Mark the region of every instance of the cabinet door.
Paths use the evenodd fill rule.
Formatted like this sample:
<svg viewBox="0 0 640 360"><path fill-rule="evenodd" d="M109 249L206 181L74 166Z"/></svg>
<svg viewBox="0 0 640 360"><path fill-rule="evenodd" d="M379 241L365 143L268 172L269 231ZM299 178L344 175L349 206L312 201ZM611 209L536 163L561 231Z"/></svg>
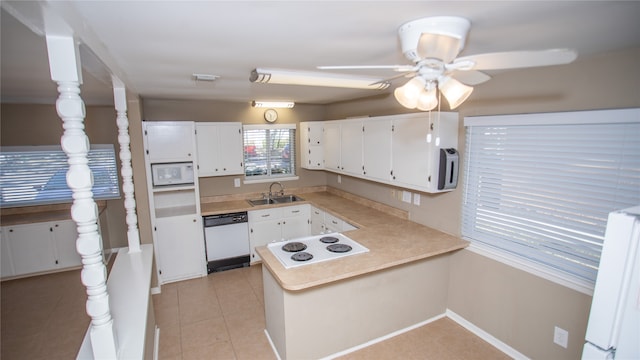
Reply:
<svg viewBox="0 0 640 360"><path fill-rule="evenodd" d="M207 176L213 176L217 175L218 165L218 159L220 156L218 149L218 137L219 127L212 123L196 123L196 139L198 159L198 173L200 177Z"/></svg>
<svg viewBox="0 0 640 360"><path fill-rule="evenodd" d="M219 165L220 173L216 175L224 175L243 174L244 170L243 161L244 163L242 125L239 123L227 123L219 125L218 138L219 150L218 148Z"/></svg>
<svg viewBox="0 0 640 360"><path fill-rule="evenodd" d="M157 244L156 245L158 257L158 269L160 273L160 278L162 282L172 281L206 275L206 263L202 222L202 218L196 214L171 217L159 218L156 221L155 231Z"/></svg>
<svg viewBox="0 0 640 360"><path fill-rule="evenodd" d="M326 122L324 129L324 166L326 170L341 172L340 161L340 123L336 120L331 122Z"/></svg>
<svg viewBox="0 0 640 360"><path fill-rule="evenodd" d="M427 141L427 137L429 128L429 122L425 119L414 117L406 117L393 120L392 149L392 182L400 186L406 186L410 188L428 188L430 145Z"/></svg>
<svg viewBox="0 0 640 360"><path fill-rule="evenodd" d="M324 223L325 212L315 207L311 207L310 218L310 235L316 235L323 234L325 230Z"/></svg>
<svg viewBox="0 0 640 360"><path fill-rule="evenodd" d="M250 222L250 229L249 233L251 253L251 262L262 260L255 250L256 247L263 246L275 241L281 241L282 239L281 223L282 219L278 217L276 218L271 218L267 220L255 222Z"/></svg>
<svg viewBox="0 0 640 360"><path fill-rule="evenodd" d="M363 172L362 153L363 155L363 129L362 120L349 120L341 122L340 139L340 145L341 149L340 154L340 169L346 173L358 176L362 176Z"/></svg>
<svg viewBox="0 0 640 360"><path fill-rule="evenodd" d="M34 223L34 224L10 226L6 234L8 239L8 243L14 266L14 275L19 275L50 270L57 267L54 251L53 225L49 223Z"/></svg>
<svg viewBox="0 0 640 360"><path fill-rule="evenodd" d="M310 205L306 204L304 205L291 206L283 208L282 231L282 238L286 240L302 237L310 235Z"/></svg>
<svg viewBox="0 0 640 360"><path fill-rule="evenodd" d="M377 181L389 182L391 179L391 164L392 150L391 146L392 132L392 120L389 118L369 120L364 122L363 149L363 155L364 173L365 177Z"/></svg>
<svg viewBox="0 0 640 360"><path fill-rule="evenodd" d="M309 169L323 169L324 158L323 139L323 126L321 122L304 122L300 124L301 133L300 136L301 142L300 146L301 152L301 167Z"/></svg>
<svg viewBox="0 0 640 360"><path fill-rule="evenodd" d="M58 267L62 268L82 265L81 258L76 249L76 241L78 236L77 231L77 226L75 222L71 220L67 221L62 221L58 222L53 225L53 231L55 242L56 257L58 261Z"/></svg>
<svg viewBox="0 0 640 360"><path fill-rule="evenodd" d="M151 163L160 162L185 161L192 161L194 156L194 122L183 121L185 122L144 122L145 134L149 159Z"/></svg>
<svg viewBox="0 0 640 360"><path fill-rule="evenodd" d="M341 219L335 216L328 213L325 213L325 227L328 232L342 232L343 230L344 221Z"/></svg>
<svg viewBox="0 0 640 360"><path fill-rule="evenodd" d="M9 240L7 234L10 228L6 227L2 227L0 230L0 277L7 277L15 275L14 273L11 254L8 242Z"/></svg>

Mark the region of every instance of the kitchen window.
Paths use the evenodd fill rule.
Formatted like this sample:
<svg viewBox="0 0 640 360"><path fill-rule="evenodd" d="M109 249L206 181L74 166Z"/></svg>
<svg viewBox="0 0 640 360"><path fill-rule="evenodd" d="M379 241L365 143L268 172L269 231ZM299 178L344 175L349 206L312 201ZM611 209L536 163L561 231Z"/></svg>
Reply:
<svg viewBox="0 0 640 360"><path fill-rule="evenodd" d="M608 212L640 204L640 110L636 109L580 112L475 117L466 118L465 185L463 204L462 235L472 242L471 249L532 272L585 293L592 291L597 273Z"/></svg>
<svg viewBox="0 0 640 360"><path fill-rule="evenodd" d="M244 149L245 177L245 182L256 182L276 180L290 180L297 179L295 172L295 135L296 125L284 124L286 125L243 125Z"/></svg>
<svg viewBox="0 0 640 360"><path fill-rule="evenodd" d="M0 157L0 190L1 198L0 207L14 207L40 205L72 202L72 192L66 182L66 174L69 168L66 155L60 146L13 146L1 148ZM88 155L88 165L92 171L94 183L92 190L94 199L98 200L115 199L120 198L117 169L114 146L108 143L107 145L92 145Z"/></svg>

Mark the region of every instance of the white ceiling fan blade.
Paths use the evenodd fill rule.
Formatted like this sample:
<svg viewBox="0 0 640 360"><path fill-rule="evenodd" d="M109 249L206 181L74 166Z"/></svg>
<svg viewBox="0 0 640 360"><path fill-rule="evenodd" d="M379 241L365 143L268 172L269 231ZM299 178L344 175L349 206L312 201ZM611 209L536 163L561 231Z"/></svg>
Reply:
<svg viewBox="0 0 640 360"><path fill-rule="evenodd" d="M479 71L472 70L470 71L455 71L452 75L454 78L467 85L477 85L486 82L492 78L488 75Z"/></svg>
<svg viewBox="0 0 640 360"><path fill-rule="evenodd" d="M460 62L464 62L471 61L475 63L472 70L486 70L509 69L555 65L566 64L574 61L577 57L577 53L571 49L549 49L551 50L531 51L522 51L504 52L481 54L457 58L453 63L454 65Z"/></svg>
<svg viewBox="0 0 640 360"><path fill-rule="evenodd" d="M316 68L323 70L358 70L365 69L363 70L372 69L389 69L395 71L401 72L414 71L416 70L416 66L410 65L345 65L343 66L319 66Z"/></svg>

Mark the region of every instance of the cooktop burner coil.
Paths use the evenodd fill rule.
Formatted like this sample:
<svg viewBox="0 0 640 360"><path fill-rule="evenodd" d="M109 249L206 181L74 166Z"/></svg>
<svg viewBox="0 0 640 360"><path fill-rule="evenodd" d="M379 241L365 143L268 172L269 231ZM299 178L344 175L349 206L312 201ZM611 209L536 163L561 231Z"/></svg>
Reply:
<svg viewBox="0 0 640 360"><path fill-rule="evenodd" d="M297 252L291 256L291 260L292 259L296 261L308 261L312 259L313 257L314 256L309 253L305 252Z"/></svg>
<svg viewBox="0 0 640 360"><path fill-rule="evenodd" d="M321 238L320 237L320 242L327 244L332 244L338 242L339 240L338 238L331 236L326 236Z"/></svg>
<svg viewBox="0 0 640 360"><path fill-rule="evenodd" d="M352 250L352 247L346 244L336 243L338 244L332 244L327 246L327 250L337 253L343 253L348 252Z"/></svg>
<svg viewBox="0 0 640 360"><path fill-rule="evenodd" d="M298 252L307 249L307 245L304 244L300 242L288 242L288 243L282 246L282 251L283 250L287 252Z"/></svg>

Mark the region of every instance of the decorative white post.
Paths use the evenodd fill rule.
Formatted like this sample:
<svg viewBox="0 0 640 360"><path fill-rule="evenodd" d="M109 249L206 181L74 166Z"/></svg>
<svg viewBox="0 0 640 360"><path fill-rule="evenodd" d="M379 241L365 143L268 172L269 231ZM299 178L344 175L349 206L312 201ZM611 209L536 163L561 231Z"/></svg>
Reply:
<svg viewBox="0 0 640 360"><path fill-rule="evenodd" d="M73 203L71 209L72 219L77 223L78 237L75 247L82 258L83 268L81 274L82 283L86 286L88 296L86 310L91 319L90 334L94 358L117 359L117 342L109 305L109 297L106 284L107 272L103 262L102 241L98 228L98 209L92 194L93 178L88 162L89 141L84 131L85 106L80 96L81 72L78 49L72 36L55 36L47 35L46 39L52 80L58 84L59 97L56 103L57 113L63 121L64 134L61 139L62 148L68 156L69 170L67 174L67 183L73 193Z"/></svg>
<svg viewBox="0 0 640 360"><path fill-rule="evenodd" d="M126 211L126 221L128 225L128 232L127 232L129 252L141 252L139 234L136 211L136 203L134 195L134 189L132 167L131 161L132 157L130 149L129 123L127 115L127 111L126 92L123 83L116 77L112 75L112 79L114 90L114 103L117 114L118 138L120 146L121 174L123 183L124 203Z"/></svg>

